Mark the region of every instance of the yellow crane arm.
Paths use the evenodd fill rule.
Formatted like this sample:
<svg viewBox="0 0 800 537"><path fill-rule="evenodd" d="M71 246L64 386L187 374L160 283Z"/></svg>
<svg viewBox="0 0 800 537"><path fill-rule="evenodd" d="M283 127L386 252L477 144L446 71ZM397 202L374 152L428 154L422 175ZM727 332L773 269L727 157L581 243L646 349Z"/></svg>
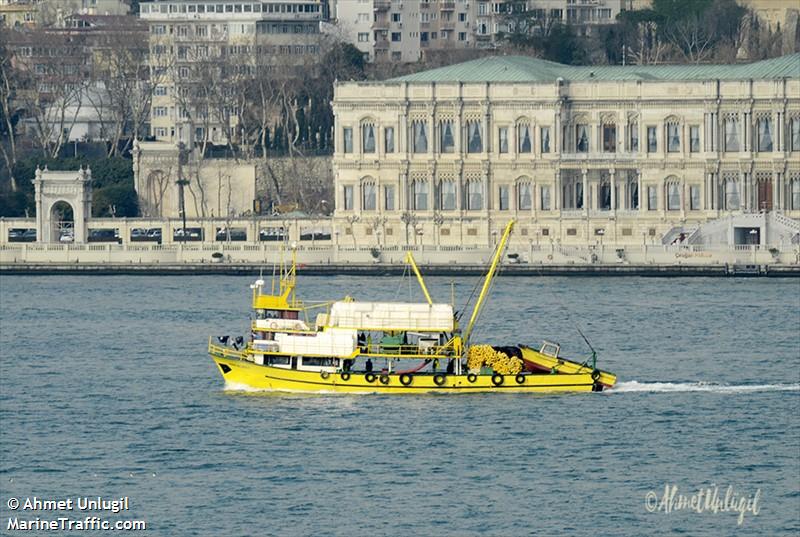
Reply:
<svg viewBox="0 0 800 537"><path fill-rule="evenodd" d="M515 221L511 220L507 225L497 248L489 270L487 274L481 291L474 308L467 327L463 335L464 349L468 345L469 339L472 331L477 320L488 293L492 281L500 263L513 227Z"/></svg>
<svg viewBox="0 0 800 537"><path fill-rule="evenodd" d="M416 264L412 254L410 251L406 252L405 262L409 264L412 268L416 276L427 301L431 306L433 303L431 297L426 286L423 278Z"/></svg>

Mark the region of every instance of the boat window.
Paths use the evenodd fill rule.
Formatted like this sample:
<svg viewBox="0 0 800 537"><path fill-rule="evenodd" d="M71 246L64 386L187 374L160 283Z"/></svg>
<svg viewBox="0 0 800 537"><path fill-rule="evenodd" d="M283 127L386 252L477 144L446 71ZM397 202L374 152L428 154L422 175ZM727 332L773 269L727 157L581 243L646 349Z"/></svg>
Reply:
<svg viewBox="0 0 800 537"><path fill-rule="evenodd" d="M285 319L289 319L296 320L300 317L298 317L298 312L296 311L283 311L283 318Z"/></svg>
<svg viewBox="0 0 800 537"><path fill-rule="evenodd" d="M288 356L265 356L265 363L272 365L288 365L290 362Z"/></svg>
<svg viewBox="0 0 800 537"><path fill-rule="evenodd" d="M259 319L264 319L266 318L266 314L264 309L257 309L256 312L256 318Z"/></svg>
<svg viewBox="0 0 800 537"><path fill-rule="evenodd" d="M262 318L269 319L277 319L281 317L279 311L277 310L263 310L265 314L266 315Z"/></svg>
<svg viewBox="0 0 800 537"><path fill-rule="evenodd" d="M545 342L542 346L540 352L545 355L557 358L559 353L560 347L554 344Z"/></svg>
<svg viewBox="0 0 800 537"><path fill-rule="evenodd" d="M338 367L338 359L334 358L310 357L303 357L302 362L302 366L332 367Z"/></svg>

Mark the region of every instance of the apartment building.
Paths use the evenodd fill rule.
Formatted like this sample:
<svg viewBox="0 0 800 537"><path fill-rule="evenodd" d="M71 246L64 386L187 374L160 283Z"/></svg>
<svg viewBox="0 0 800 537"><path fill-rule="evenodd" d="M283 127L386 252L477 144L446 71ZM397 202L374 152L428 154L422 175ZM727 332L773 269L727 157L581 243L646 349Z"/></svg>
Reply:
<svg viewBox="0 0 800 537"><path fill-rule="evenodd" d="M149 25L151 74L157 82L151 110L151 134L156 140L190 144L206 141L219 144L235 139L240 109L230 92L235 81L269 71L270 76L285 76L295 69L317 62L321 54L320 22L327 18L327 0L208 1L188 0L155 0L140 4L140 17Z"/></svg>
<svg viewBox="0 0 800 537"><path fill-rule="evenodd" d="M67 16L75 14L92 15L124 15L129 13L130 9L129 3L122 0L0 0L0 26L5 26L11 28L20 28L60 24Z"/></svg>
<svg viewBox="0 0 800 537"><path fill-rule="evenodd" d="M337 0L334 6L334 14L342 36L364 53L369 61L417 62L427 51L497 47L501 34L511 31L515 17L508 15L514 10L524 10L528 19L577 25L585 31L595 25L612 23L623 6L623 0Z"/></svg>

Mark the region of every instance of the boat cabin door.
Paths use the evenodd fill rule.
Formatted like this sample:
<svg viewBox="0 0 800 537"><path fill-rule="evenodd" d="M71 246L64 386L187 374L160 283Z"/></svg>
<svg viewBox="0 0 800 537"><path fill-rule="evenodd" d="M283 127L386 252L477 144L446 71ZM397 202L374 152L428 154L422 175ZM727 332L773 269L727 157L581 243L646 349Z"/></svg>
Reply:
<svg viewBox="0 0 800 537"><path fill-rule="evenodd" d="M291 359L291 369L296 370L297 368L297 362L298 360L296 356L292 356Z"/></svg>

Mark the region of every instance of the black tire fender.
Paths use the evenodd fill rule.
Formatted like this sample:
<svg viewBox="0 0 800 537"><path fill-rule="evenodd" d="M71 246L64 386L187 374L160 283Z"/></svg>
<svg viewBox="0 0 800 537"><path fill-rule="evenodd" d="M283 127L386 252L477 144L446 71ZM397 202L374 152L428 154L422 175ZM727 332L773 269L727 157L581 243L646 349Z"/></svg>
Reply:
<svg viewBox="0 0 800 537"><path fill-rule="evenodd" d="M381 376L380 374L379 380L381 384L385 385L389 384L390 380L390 379L389 375L383 374Z"/></svg>
<svg viewBox="0 0 800 537"><path fill-rule="evenodd" d="M471 373L467 375L467 378L468 382L473 383L475 383L477 379L477 375L473 373Z"/></svg>
<svg viewBox="0 0 800 537"><path fill-rule="evenodd" d="M515 380L517 383L518 384L524 384L525 382L525 376L522 374L517 374L515 378Z"/></svg>
<svg viewBox="0 0 800 537"><path fill-rule="evenodd" d="M373 373L366 373L364 377L366 382L371 383L375 381L376 377L377 376Z"/></svg>
<svg viewBox="0 0 800 537"><path fill-rule="evenodd" d="M411 385L413 379L412 375L405 373L400 375L399 379L400 383L404 386L408 386Z"/></svg>
<svg viewBox="0 0 800 537"><path fill-rule="evenodd" d="M444 385L446 381L446 376L443 374L439 373L434 375L433 380L433 381L436 385L440 387Z"/></svg>
<svg viewBox="0 0 800 537"><path fill-rule="evenodd" d="M500 386L503 384L504 380L504 376L498 373L496 373L492 375L492 383L496 386Z"/></svg>

